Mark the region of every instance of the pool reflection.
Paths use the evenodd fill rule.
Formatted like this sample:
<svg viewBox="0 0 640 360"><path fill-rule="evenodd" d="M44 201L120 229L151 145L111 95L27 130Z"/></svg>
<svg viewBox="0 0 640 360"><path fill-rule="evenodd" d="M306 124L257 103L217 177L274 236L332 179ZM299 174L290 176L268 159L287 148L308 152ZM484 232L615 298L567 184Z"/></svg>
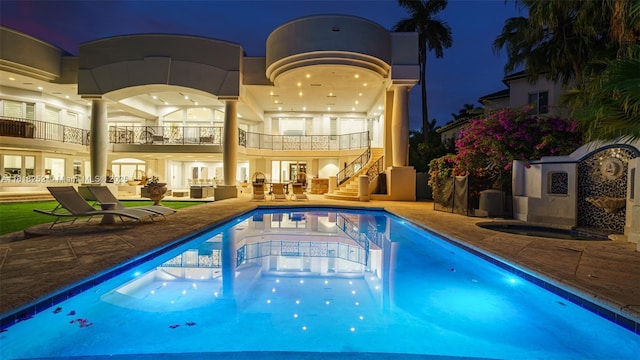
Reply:
<svg viewBox="0 0 640 360"><path fill-rule="evenodd" d="M118 306L151 312L179 311L218 304L234 304L240 308L262 303L263 306L299 302L320 304L328 306L346 296L351 306L364 306L382 309L389 296L387 287L390 256L384 256L385 249L391 249L386 216L330 212L292 212L288 213L264 213L256 214L189 248L146 273L102 296L101 300Z"/></svg>

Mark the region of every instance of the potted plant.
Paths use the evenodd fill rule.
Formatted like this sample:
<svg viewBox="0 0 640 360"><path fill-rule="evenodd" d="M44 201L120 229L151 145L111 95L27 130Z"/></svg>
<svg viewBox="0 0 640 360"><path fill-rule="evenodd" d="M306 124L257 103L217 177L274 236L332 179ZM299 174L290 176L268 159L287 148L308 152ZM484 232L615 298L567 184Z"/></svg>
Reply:
<svg viewBox="0 0 640 360"><path fill-rule="evenodd" d="M147 182L146 188L150 199L154 201L154 205L159 205L161 200L163 199L166 192L167 192L167 188L166 183L159 182L159 178L153 175Z"/></svg>

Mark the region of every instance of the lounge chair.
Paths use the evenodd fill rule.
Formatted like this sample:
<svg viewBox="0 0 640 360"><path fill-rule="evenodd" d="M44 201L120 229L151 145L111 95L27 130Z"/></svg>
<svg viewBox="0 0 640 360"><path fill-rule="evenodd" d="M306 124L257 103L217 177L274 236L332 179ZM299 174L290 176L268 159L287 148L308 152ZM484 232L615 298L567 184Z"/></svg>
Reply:
<svg viewBox="0 0 640 360"><path fill-rule="evenodd" d="M284 188L284 184L280 183L273 183L271 188L272 192L272 196L273 200L285 201L287 200Z"/></svg>
<svg viewBox="0 0 640 360"><path fill-rule="evenodd" d="M101 216L111 218L116 215L124 223L124 217L138 221L148 216L153 222L153 217L158 215L147 211L136 209L124 209L102 210L96 209L89 204L73 186L61 186L59 187L46 187L49 191L58 202L58 205L52 210L48 210L34 209L34 212L40 213L56 217L56 219L49 228L51 228L63 219L72 219L72 223L77 219L81 217L86 217Z"/></svg>
<svg viewBox="0 0 640 360"><path fill-rule="evenodd" d="M131 207L127 207L121 202L117 198L110 190L107 186L88 186L87 188L92 195L95 200L100 204L107 203L115 204L114 209L118 210L125 209L138 209L146 211L157 214L162 216L172 214L177 211L165 206L159 205L137 206Z"/></svg>
<svg viewBox="0 0 640 360"><path fill-rule="evenodd" d="M292 197L296 199L297 200L307 200L309 199L306 194L302 183L293 183L292 186L293 192Z"/></svg>
<svg viewBox="0 0 640 360"><path fill-rule="evenodd" d="M265 184L262 182L255 182L254 181L253 186L252 200L262 201L266 201L265 190Z"/></svg>

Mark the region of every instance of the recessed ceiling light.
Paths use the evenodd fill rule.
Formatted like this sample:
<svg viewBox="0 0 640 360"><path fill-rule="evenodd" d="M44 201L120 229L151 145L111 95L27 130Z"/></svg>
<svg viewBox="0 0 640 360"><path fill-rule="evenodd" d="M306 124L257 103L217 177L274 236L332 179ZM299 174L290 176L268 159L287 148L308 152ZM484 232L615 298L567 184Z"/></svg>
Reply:
<svg viewBox="0 0 640 360"><path fill-rule="evenodd" d="M299 96L303 96L303 93L301 92L299 92Z"/></svg>
<svg viewBox="0 0 640 360"><path fill-rule="evenodd" d="M43 90L43 87L42 86L38 86L37 89L39 90Z"/></svg>
<svg viewBox="0 0 640 360"><path fill-rule="evenodd" d="M302 85L301 82L298 82L297 85L299 87Z"/></svg>
<svg viewBox="0 0 640 360"><path fill-rule="evenodd" d="M305 111L306 111L306 106L303 106L302 110Z"/></svg>
<svg viewBox="0 0 640 360"><path fill-rule="evenodd" d="M365 83L362 85L366 87L367 85L367 83Z"/></svg>
<svg viewBox="0 0 640 360"><path fill-rule="evenodd" d="M312 76L310 74L306 74L306 78L310 78Z"/></svg>
<svg viewBox="0 0 640 360"><path fill-rule="evenodd" d="M9 77L9 80L14 81L15 81L15 78L11 77Z"/></svg>
<svg viewBox="0 0 640 360"><path fill-rule="evenodd" d="M356 79L359 78L359 74L355 74L354 76Z"/></svg>
<svg viewBox="0 0 640 360"><path fill-rule="evenodd" d="M279 105L278 110L281 111L282 109L281 105L280 107Z"/></svg>
<svg viewBox="0 0 640 360"><path fill-rule="evenodd" d="M270 91L269 95L272 96L274 95L274 92L272 91Z"/></svg>

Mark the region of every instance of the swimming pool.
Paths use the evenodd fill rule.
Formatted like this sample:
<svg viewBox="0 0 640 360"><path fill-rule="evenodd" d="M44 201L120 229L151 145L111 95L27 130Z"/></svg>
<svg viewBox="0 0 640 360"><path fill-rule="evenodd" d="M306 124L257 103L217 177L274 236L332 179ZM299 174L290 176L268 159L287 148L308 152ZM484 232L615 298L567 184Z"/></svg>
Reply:
<svg viewBox="0 0 640 360"><path fill-rule="evenodd" d="M89 357L136 354L152 358L168 354L192 359L205 354L282 358L282 354L347 354L350 358L372 353L495 358L556 358L633 359L640 349L640 336L471 253L381 210L295 209L260 209L205 233L172 245L168 251L143 257L139 264L122 268L107 280L11 326L0 334L0 358Z"/></svg>

